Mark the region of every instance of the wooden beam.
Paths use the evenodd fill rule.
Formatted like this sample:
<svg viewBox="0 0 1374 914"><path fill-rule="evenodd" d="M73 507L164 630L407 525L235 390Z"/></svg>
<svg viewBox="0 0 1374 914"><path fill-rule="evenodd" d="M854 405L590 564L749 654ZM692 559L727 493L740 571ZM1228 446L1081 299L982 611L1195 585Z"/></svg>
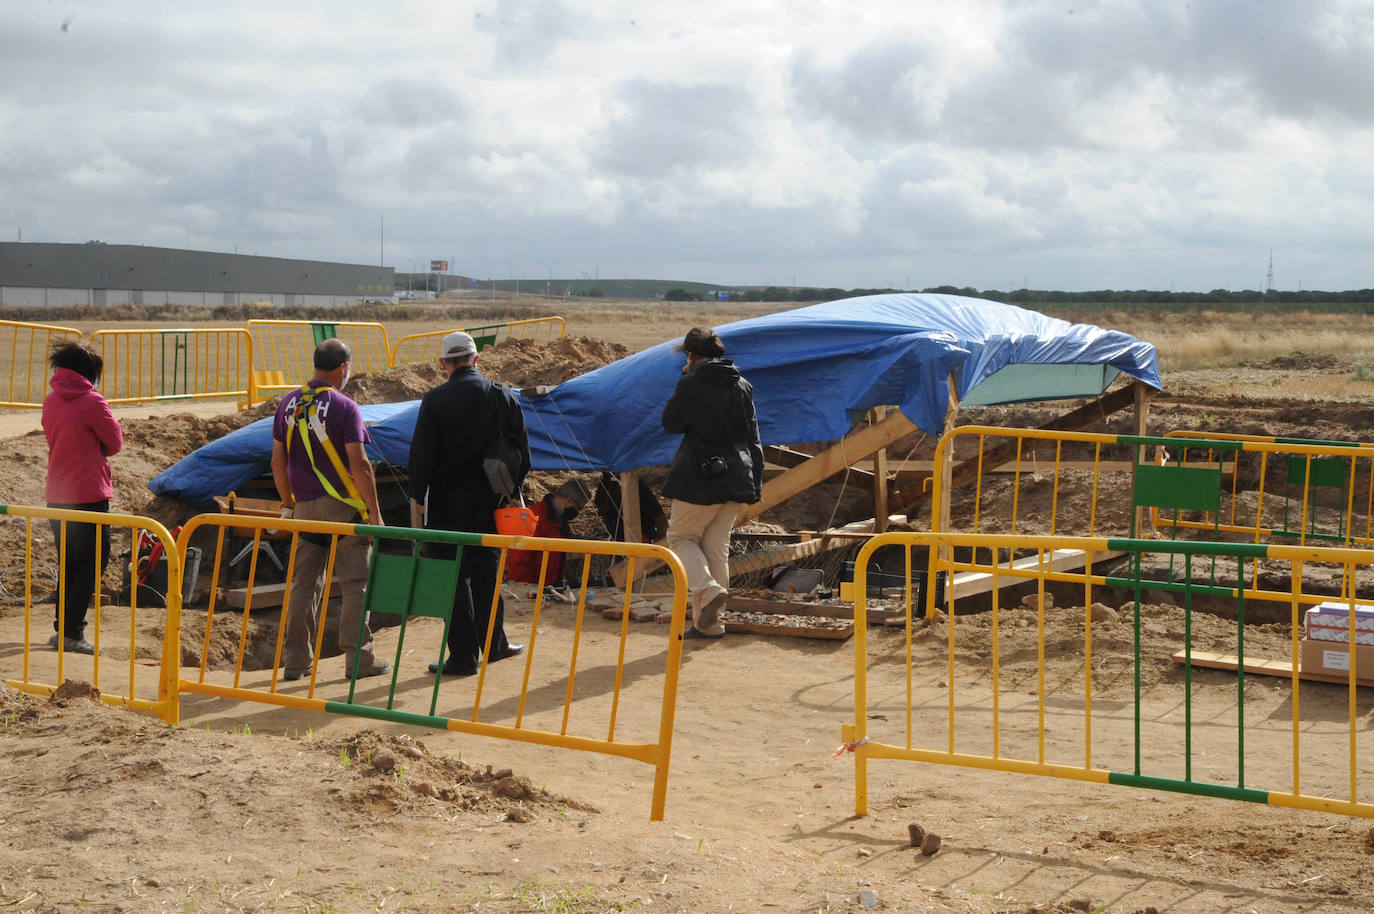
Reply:
<svg viewBox="0 0 1374 914"><path fill-rule="evenodd" d="M621 509L626 543L640 543L643 539L640 508L639 480L637 471L632 470L620 473L621 493Z"/></svg>
<svg viewBox="0 0 1374 914"><path fill-rule="evenodd" d="M949 401L941 436L942 438L948 435L956 425L959 402L955 377L952 372L947 379ZM950 530L951 524L952 498L947 495L942 500L940 518L932 518L932 530ZM944 493L952 493L953 485L949 460L946 465L937 469L940 478L935 483L941 486ZM949 558L948 547L943 547L940 551L941 558Z"/></svg>
<svg viewBox="0 0 1374 914"><path fill-rule="evenodd" d="M1134 394L1134 435L1146 436L1149 401L1156 391L1139 381L1135 381L1131 386ZM1134 529L1138 531L1145 531L1150 520L1149 507L1141 506L1135 509L1136 513ZM1134 488L1134 467L1148 459L1142 446L1136 456L1132 469L1132 484Z"/></svg>
<svg viewBox="0 0 1374 914"><path fill-rule="evenodd" d="M789 469L799 466L812 459L813 455L782 446L765 446L764 451L766 462L780 468ZM867 478L873 478L873 471L857 465L857 461L848 467L851 473Z"/></svg>
<svg viewBox="0 0 1374 914"><path fill-rule="evenodd" d="M888 506L888 488L887 484L888 474L886 446L882 446L873 455L874 516L875 520L875 533L884 533L887 528ZM886 407L876 407L870 411L870 425L876 425L885 417Z"/></svg>
<svg viewBox="0 0 1374 914"><path fill-rule="evenodd" d="M738 574L764 570L792 562L802 558L823 553L847 545L848 541L818 538L794 544L776 546L738 556L732 556L729 561L731 578Z"/></svg>
<svg viewBox="0 0 1374 914"><path fill-rule="evenodd" d="M916 430L916 426L897 409L879 423L863 427L803 463L764 483L761 500L755 504L745 506L735 523L739 524L758 516L789 498L848 468L853 461L869 457L881 448Z"/></svg>
<svg viewBox="0 0 1374 914"><path fill-rule="evenodd" d="M1182 665L1191 660L1192 666L1229 671L1235 671L1241 665L1235 655L1193 650L1190 658L1181 651L1171 655L1172 662ZM1243 669L1247 675L1257 674L1291 679L1293 672L1291 659L1263 659L1246 656ZM1299 669L1298 679L1347 685L1348 677L1344 675L1335 675ZM1374 680L1356 678L1356 685L1366 687L1374 686Z"/></svg>
<svg viewBox="0 0 1374 914"><path fill-rule="evenodd" d="M731 558L729 564L731 575L763 570L794 561L798 559L831 551L865 541L872 535L875 527L875 520L871 518L816 533L814 538L793 544L785 544ZM906 523L909 519L904 515L889 516L889 523Z"/></svg>
<svg viewBox="0 0 1374 914"><path fill-rule="evenodd" d="M253 588L252 599L252 610L280 609L286 599L287 593L285 583L259 584ZM220 593L221 605L234 609L243 609L247 601L248 591L247 586L232 588L221 588ZM330 611L337 605L341 605L341 596L337 582L331 582Z"/></svg>
<svg viewBox="0 0 1374 914"><path fill-rule="evenodd" d="M1084 568L1090 558L1094 564L1116 558L1125 553L1117 551L1093 551L1090 556L1080 549L1059 549L1050 551L1044 570L1053 572L1074 571ZM955 573L952 585L952 598L958 599L994 591L994 577L991 572L971 571ZM1011 561L1010 566L1005 562L999 562L999 567L1024 571L1032 571L1040 568L1040 557L1036 554ZM998 589L1007 589L1026 584L1035 584L1037 579L1018 576L1013 577L998 575Z"/></svg>

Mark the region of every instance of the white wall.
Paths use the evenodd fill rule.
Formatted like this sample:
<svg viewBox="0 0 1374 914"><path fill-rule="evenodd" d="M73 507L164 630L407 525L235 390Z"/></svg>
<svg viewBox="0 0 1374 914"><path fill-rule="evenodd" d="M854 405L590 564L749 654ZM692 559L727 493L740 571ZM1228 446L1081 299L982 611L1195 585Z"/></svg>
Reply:
<svg viewBox="0 0 1374 914"><path fill-rule="evenodd" d="M142 290L142 304L149 306L172 304L212 307L228 304L240 304L254 302L266 302L279 307L286 306L287 298L286 293L254 292L235 293L165 290ZM0 286L0 302L9 307L45 307L94 306L95 297L92 289L68 289L13 286ZM361 293L356 295L318 294L295 294L292 299L302 306L327 308L359 304L370 298L395 301L391 296ZM104 301L106 308L134 302L134 292L130 290L104 289Z"/></svg>

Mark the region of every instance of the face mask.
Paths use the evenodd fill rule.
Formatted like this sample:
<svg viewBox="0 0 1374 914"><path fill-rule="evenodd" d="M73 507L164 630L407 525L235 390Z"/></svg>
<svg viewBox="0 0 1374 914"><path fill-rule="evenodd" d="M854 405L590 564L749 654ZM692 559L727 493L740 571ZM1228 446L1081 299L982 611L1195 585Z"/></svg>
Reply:
<svg viewBox="0 0 1374 914"><path fill-rule="evenodd" d="M351 377L351 367L345 370L345 374L339 385L338 390L341 391L347 386Z"/></svg>
<svg viewBox="0 0 1374 914"><path fill-rule="evenodd" d="M577 516L580 509L576 506L570 506L563 511L563 519L567 522L573 521Z"/></svg>

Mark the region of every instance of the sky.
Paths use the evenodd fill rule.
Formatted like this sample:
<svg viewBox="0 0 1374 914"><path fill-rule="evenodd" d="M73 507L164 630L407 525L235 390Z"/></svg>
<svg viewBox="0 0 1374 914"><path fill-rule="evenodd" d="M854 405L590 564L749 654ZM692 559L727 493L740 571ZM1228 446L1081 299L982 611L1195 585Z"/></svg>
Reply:
<svg viewBox="0 0 1374 914"><path fill-rule="evenodd" d="M482 279L651 278L738 285L984 289L1264 289L1271 263L1273 289L1374 288L1374 3L1369 0L793 0L694 0L693 4L566 0L458 3L371 3L0 0L0 240L78 243L86 240L375 264L409 272L446 258L452 272Z"/></svg>

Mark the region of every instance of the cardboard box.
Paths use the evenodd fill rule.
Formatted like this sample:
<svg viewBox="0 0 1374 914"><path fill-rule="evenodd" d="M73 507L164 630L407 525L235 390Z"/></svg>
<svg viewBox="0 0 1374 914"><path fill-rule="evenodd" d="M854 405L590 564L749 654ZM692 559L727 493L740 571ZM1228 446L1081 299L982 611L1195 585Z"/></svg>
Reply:
<svg viewBox="0 0 1374 914"><path fill-rule="evenodd" d="M1305 674L1311 673L1341 677L1349 676L1349 645L1304 638L1300 643L1300 671ZM1355 645L1356 677L1361 680L1374 680L1374 645Z"/></svg>
<svg viewBox="0 0 1374 914"><path fill-rule="evenodd" d="M1349 643L1349 605L1340 601L1328 601L1307 609L1305 616L1305 637L1310 640ZM1374 606L1366 604L1355 604L1356 644L1374 645Z"/></svg>

